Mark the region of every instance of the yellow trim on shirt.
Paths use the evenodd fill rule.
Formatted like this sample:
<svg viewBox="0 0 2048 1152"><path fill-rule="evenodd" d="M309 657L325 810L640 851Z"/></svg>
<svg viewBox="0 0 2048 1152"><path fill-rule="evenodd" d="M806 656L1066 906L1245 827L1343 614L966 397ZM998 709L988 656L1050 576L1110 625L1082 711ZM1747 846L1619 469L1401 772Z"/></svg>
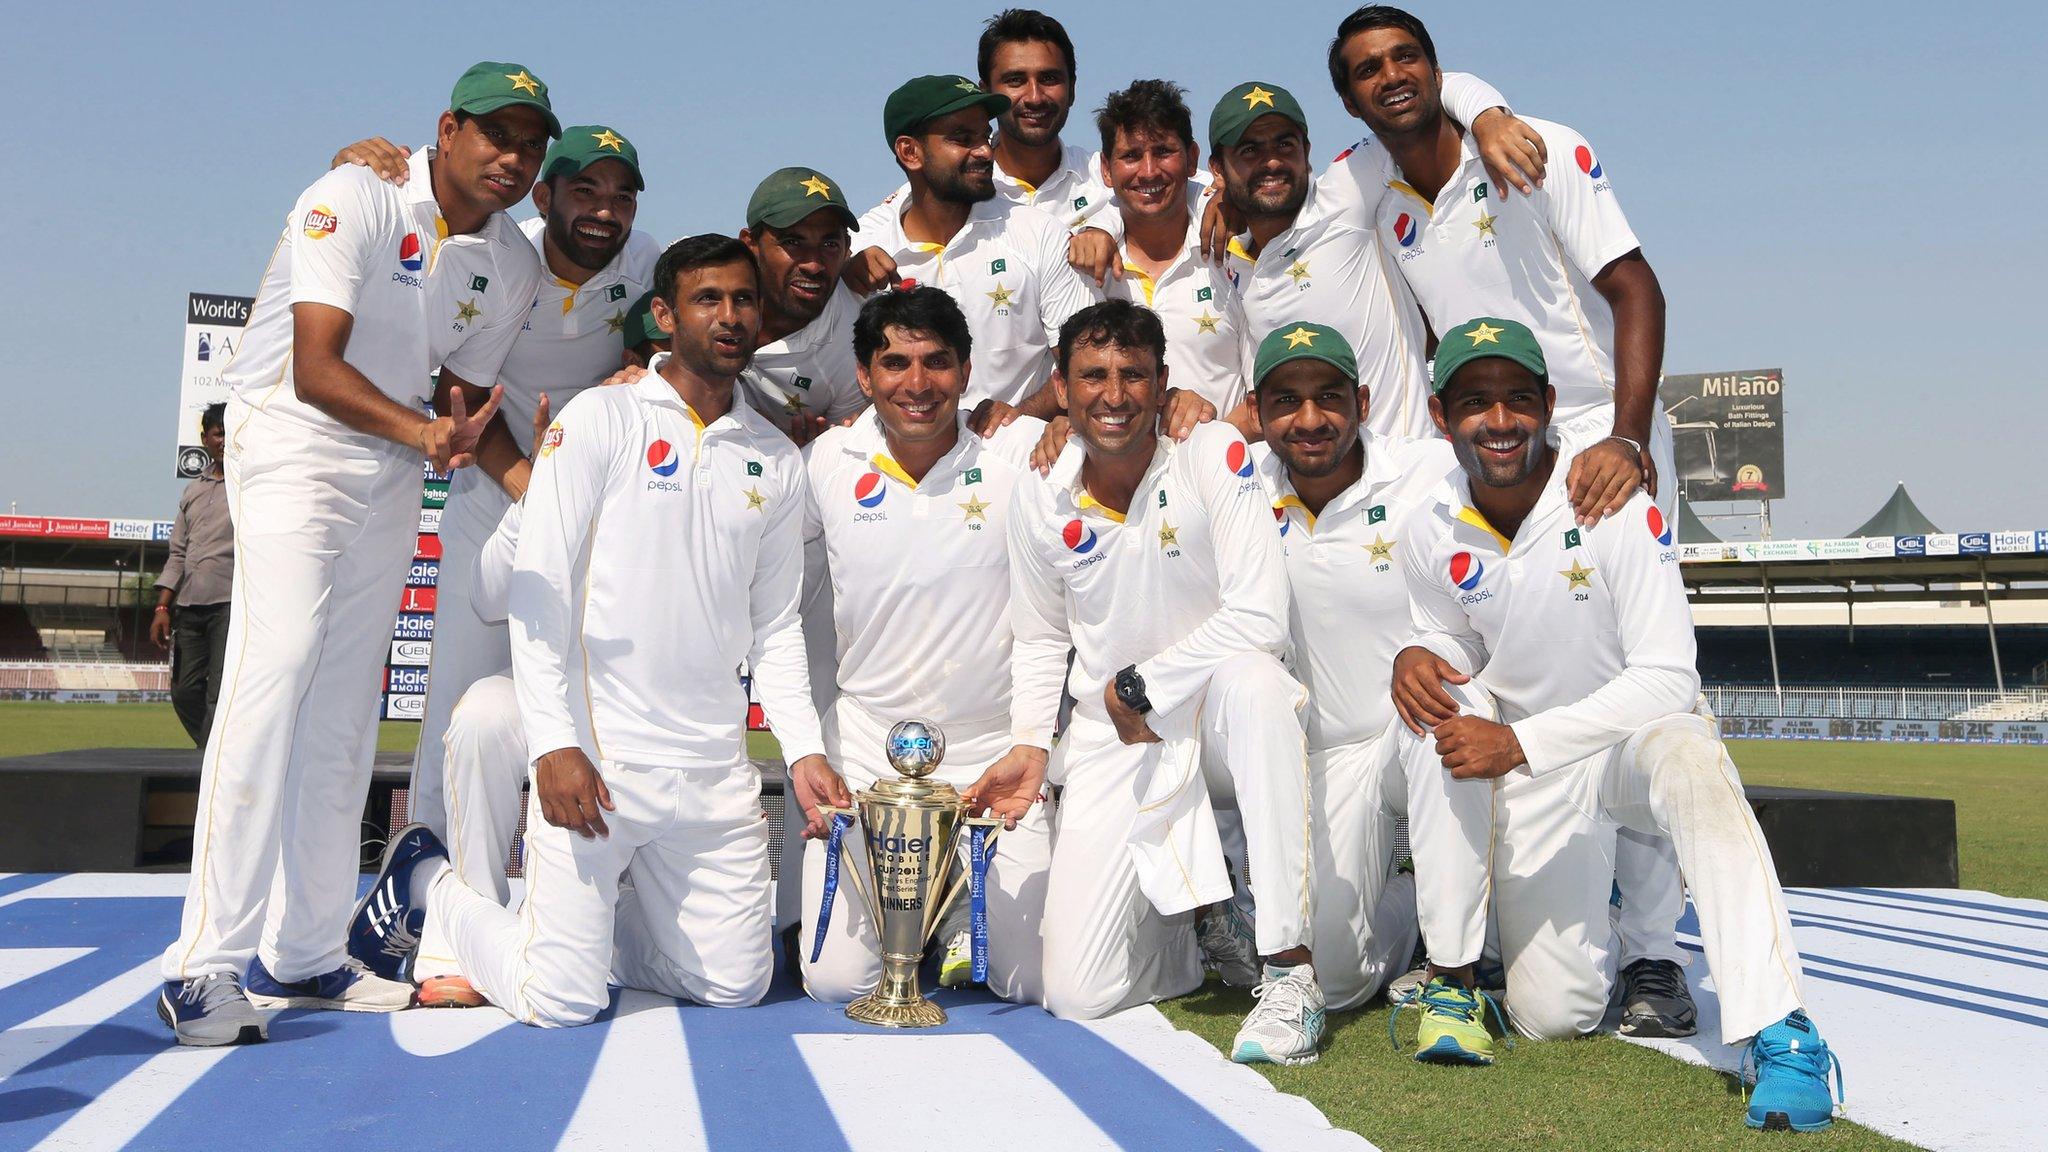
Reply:
<svg viewBox="0 0 2048 1152"><path fill-rule="evenodd" d="M898 463L888 456L879 453L871 456L871 466L876 470L904 484L914 491L918 486L918 482L909 475Z"/></svg>
<svg viewBox="0 0 2048 1152"><path fill-rule="evenodd" d="M1121 524L1126 523L1127 513L1120 513L1096 500L1090 493L1082 492L1077 505L1083 510L1093 510L1116 523Z"/></svg>
<svg viewBox="0 0 2048 1152"><path fill-rule="evenodd" d="M909 246L913 250L926 253L936 253L938 257L934 269L934 279L942 274L947 245L938 243L912 241Z"/></svg>
<svg viewBox="0 0 2048 1152"><path fill-rule="evenodd" d="M568 294L562 302L561 309L562 315L566 316L572 311L577 293L581 286L571 281L556 276L553 281L559 286L567 290Z"/></svg>
<svg viewBox="0 0 2048 1152"><path fill-rule="evenodd" d="M1242 244L1239 238L1233 237L1228 241L1227 252L1248 262L1256 263L1256 259Z"/></svg>
<svg viewBox="0 0 2048 1152"><path fill-rule="evenodd" d="M1404 193L1416 200L1433 213L1434 204L1409 184L1400 180L1389 180L1387 186L1391 189Z"/></svg>
<svg viewBox="0 0 2048 1152"><path fill-rule="evenodd" d="M705 423L688 402L678 397L686 413L693 425L695 436L693 447L693 465L701 451L701 445L706 427Z"/></svg>
<svg viewBox="0 0 2048 1152"><path fill-rule="evenodd" d="M1153 305L1156 286L1156 281L1145 270L1126 260L1123 265L1124 270L1136 279L1143 287L1145 303L1149 308Z"/></svg>
<svg viewBox="0 0 2048 1152"><path fill-rule="evenodd" d="M1306 518L1308 531L1313 533L1317 521L1317 517L1298 496L1291 494L1282 496L1273 502L1273 508L1277 511L1283 510L1290 507L1299 509Z"/></svg>
<svg viewBox="0 0 2048 1152"><path fill-rule="evenodd" d="M442 244L450 236L449 227L444 217L437 215L435 220L436 238L428 258L428 274L431 275L437 264L439 251Z"/></svg>
<svg viewBox="0 0 2048 1152"><path fill-rule="evenodd" d="M1466 524L1476 527L1489 534L1498 544L1503 555L1508 554L1511 550L1511 541L1492 526L1479 511L1468 506L1459 508L1455 518Z"/></svg>

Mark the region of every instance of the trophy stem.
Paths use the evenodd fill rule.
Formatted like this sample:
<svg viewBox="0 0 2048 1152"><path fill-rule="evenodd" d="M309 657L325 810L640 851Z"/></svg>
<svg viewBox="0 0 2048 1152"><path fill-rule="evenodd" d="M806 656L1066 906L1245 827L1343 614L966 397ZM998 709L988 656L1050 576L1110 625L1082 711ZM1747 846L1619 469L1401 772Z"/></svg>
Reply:
<svg viewBox="0 0 2048 1152"><path fill-rule="evenodd" d="M859 1022L892 1028L918 1028L938 1026L947 1022L946 1012L922 996L919 986L918 966L922 959L921 955L906 955L884 951L883 956L884 969L876 990L848 1005L845 1015Z"/></svg>

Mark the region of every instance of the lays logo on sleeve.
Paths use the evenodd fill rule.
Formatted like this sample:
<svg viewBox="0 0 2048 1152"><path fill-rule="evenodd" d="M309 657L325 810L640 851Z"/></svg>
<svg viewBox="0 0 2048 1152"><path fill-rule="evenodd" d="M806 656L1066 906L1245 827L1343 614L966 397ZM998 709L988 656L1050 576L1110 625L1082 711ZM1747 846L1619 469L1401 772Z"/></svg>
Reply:
<svg viewBox="0 0 2048 1152"><path fill-rule="evenodd" d="M559 422L553 422L547 428L538 449L538 457L545 458L551 456L555 450L559 448L565 439L565 430Z"/></svg>
<svg viewBox="0 0 2048 1152"><path fill-rule="evenodd" d="M338 217L328 205L320 204L309 210L302 225L304 233L310 239L319 240L335 233L338 225Z"/></svg>

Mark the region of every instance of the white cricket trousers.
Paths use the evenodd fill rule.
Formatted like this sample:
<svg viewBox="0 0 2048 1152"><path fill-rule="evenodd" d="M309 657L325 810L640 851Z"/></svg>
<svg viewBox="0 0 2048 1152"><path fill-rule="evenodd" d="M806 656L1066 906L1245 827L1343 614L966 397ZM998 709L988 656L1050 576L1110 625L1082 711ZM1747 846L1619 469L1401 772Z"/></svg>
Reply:
<svg viewBox="0 0 2048 1152"><path fill-rule="evenodd" d="M1800 963L1771 854L1746 799L1735 766L1709 722L1694 713L1660 717L1611 750L1534 778L1521 770L1494 781L1453 780L1435 753L1433 737L1403 736L1421 928L1432 962L1453 968L1477 960L1484 942L1490 895L1507 982L1506 1007L1519 1032L1546 1039L1588 1033L1600 1026L1613 994L1617 949L1608 911L1618 828L1664 837L1674 845L1698 913L1705 954L1719 999L1724 1043L1740 1042L1801 1006ZM1492 696L1475 683L1447 686L1466 714L1497 716Z"/></svg>
<svg viewBox="0 0 2048 1152"><path fill-rule="evenodd" d="M1614 920L1619 943L1619 962L1624 966L1642 958L1663 959L1683 964L1686 956L1676 943L1675 929L1684 907L1683 884L1675 851L1669 839L1623 828L1618 837L1614 858L1614 888L1621 896L1621 906ZM1648 447L1658 478L1655 503L1668 522L1676 525L1678 486L1671 424L1660 401L1654 403ZM1566 464L1578 451L1611 436L1615 411L1612 402L1595 406L1558 424L1560 464Z"/></svg>
<svg viewBox="0 0 2048 1152"><path fill-rule="evenodd" d="M347 922L356 894L363 812L372 772L384 662L418 528L423 469L419 453L393 445L344 440L261 411L236 396L228 402L225 477L235 531L235 577L221 693L202 764L190 878L178 938L162 955L165 980L243 972L260 949L266 966L280 981L302 980L342 966Z"/></svg>
<svg viewBox="0 0 2048 1152"><path fill-rule="evenodd" d="M517 830L522 791L528 780L527 748L513 681L508 673L479 678L453 707L444 738L445 830L442 834L453 870L470 889L508 905L511 891L505 870ZM423 930L412 976L418 981L461 972L443 924L431 920Z"/></svg>
<svg viewBox="0 0 2048 1152"><path fill-rule="evenodd" d="M758 772L748 763L684 768L601 761L599 765L617 810L604 814L610 835L593 839L544 823L537 798L529 798L525 864L526 894L519 914L464 883L451 867L435 880L428 900L427 929L446 933L460 970L487 999L523 1022L548 1028L586 1024L608 1005L610 982L721 1008L753 1005L766 993L773 968L768 826L760 810ZM622 897L621 877L632 880Z"/></svg>
<svg viewBox="0 0 2048 1152"><path fill-rule="evenodd" d="M999 833L985 888L989 963L988 987L996 996L1015 1003L1037 1003L1043 995L1041 926L1050 856L1050 802L1036 804L1015 829ZM873 895L864 838L857 822L842 838L843 855L834 906L823 949L814 963L811 958L825 877L827 842L810 839L803 844L801 929L799 947L805 989L813 999L840 1004L871 992L880 980L882 965L874 922L854 882L856 874ZM849 697L841 696L827 716L822 730L828 758L853 793L896 776L885 757L886 736L895 719L883 720ZM947 753L934 777L964 790L1012 746L1008 714L978 724L941 725L947 739ZM968 833L962 828L956 874L961 888L944 923L966 923L969 895L966 878Z"/></svg>
<svg viewBox="0 0 2048 1152"><path fill-rule="evenodd" d="M1161 914L1141 892L1131 841L1149 745L1123 745L1097 701L1078 701L1067 731L1052 752L1051 777L1064 785L1053 841L1043 923L1045 1007L1061 1018L1089 1019L1191 991L1203 982L1202 959L1195 940L1196 912ZM1258 951L1266 956L1309 942L1311 930L1309 772L1298 707L1306 694L1274 656L1251 651L1220 664L1198 702L1200 758L1205 781L1220 805L1234 798L1245 828Z"/></svg>
<svg viewBox="0 0 2048 1152"><path fill-rule="evenodd" d="M1354 743L1309 750L1312 869L1314 892L1312 948L1316 973L1330 1011L1356 1008L1378 993L1389 978L1405 971L1417 940L1415 885L1411 876L1390 878L1395 822L1406 811L1406 783L1396 734L1391 729Z"/></svg>
<svg viewBox="0 0 2048 1152"><path fill-rule="evenodd" d="M487 676L510 673L509 626L503 621L487 622L478 615L472 601L478 557L511 504L508 495L480 468L458 470L451 478L449 497L440 522L442 558L439 564L427 696L409 785L409 809L412 820L425 823L447 840L449 831L444 779L445 739L453 712L473 684Z"/></svg>

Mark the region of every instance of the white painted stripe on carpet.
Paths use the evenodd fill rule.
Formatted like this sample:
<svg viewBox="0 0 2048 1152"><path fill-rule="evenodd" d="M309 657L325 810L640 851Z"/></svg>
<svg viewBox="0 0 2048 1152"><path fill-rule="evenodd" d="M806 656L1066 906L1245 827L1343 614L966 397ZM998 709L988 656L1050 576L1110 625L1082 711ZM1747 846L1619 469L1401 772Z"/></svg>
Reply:
<svg viewBox="0 0 2048 1152"><path fill-rule="evenodd" d="M213 1067L236 1051L235 1045L215 1048L182 1048L172 1045L102 1092L36 1146L38 1152L98 1152L126 1145Z"/></svg>
<svg viewBox="0 0 2048 1152"><path fill-rule="evenodd" d="M558 1148L601 1151L645 1147L648 1132L660 1133L660 1147L671 1152L699 1152L709 1147L693 1079L678 1004L671 998L637 990L622 990L615 1016L606 1025L606 1038L583 1095L560 1140Z"/></svg>
<svg viewBox="0 0 2048 1152"><path fill-rule="evenodd" d="M1174 1027L1156 1008L1147 1005L1082 1025L1148 1068L1193 1101L1197 1101L1254 1147L1282 1152L1377 1152L1373 1145L1357 1133L1332 1127L1322 1113L1308 1100L1279 1091L1254 1070L1228 1061L1212 1045L1198 1036Z"/></svg>
<svg viewBox="0 0 2048 1152"><path fill-rule="evenodd" d="M387 1016L394 1043L409 1055L432 1058L459 1052L516 1023L510 1015L495 1006L459 1009L418 1009L392 1013Z"/></svg>
<svg viewBox="0 0 2048 1152"><path fill-rule="evenodd" d="M0 1082L5 1080L146 996L161 985L157 958L153 958L30 1020L0 1033ZM167 1043L171 1039L167 1030L162 1036Z"/></svg>
<svg viewBox="0 0 2048 1152"><path fill-rule="evenodd" d="M794 1039L849 1146L859 1152L942 1146L985 1152L1079 1152L1084 1149L1114 1149L1118 1146L1051 1082L995 1035L834 1035L805 1034Z"/></svg>
<svg viewBox="0 0 2048 1152"><path fill-rule="evenodd" d="M46 882L0 896L0 907L27 899L62 899L95 898L182 897L187 889L187 873L72 873L54 877Z"/></svg>
<svg viewBox="0 0 2048 1152"><path fill-rule="evenodd" d="M92 952L90 948L0 948L0 990L24 980L40 974Z"/></svg>

